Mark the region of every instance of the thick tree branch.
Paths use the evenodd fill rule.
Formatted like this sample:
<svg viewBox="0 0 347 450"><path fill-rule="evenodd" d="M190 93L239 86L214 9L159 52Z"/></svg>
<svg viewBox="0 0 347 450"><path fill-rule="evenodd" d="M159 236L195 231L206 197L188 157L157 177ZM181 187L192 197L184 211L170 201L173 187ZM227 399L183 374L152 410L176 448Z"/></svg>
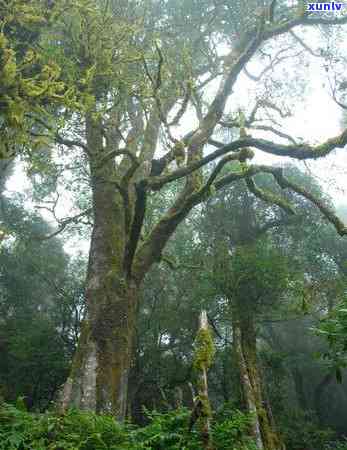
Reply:
<svg viewBox="0 0 347 450"><path fill-rule="evenodd" d="M287 214L294 215L295 211L292 205L291 205L284 199L278 196L272 192L267 191L258 187L254 181L251 177L246 177L245 180L248 188L255 196L259 198L265 202L270 204L274 204L278 206L286 212Z"/></svg>
<svg viewBox="0 0 347 450"><path fill-rule="evenodd" d="M322 143L317 145L301 144L290 145L278 144L272 142L264 139L258 139L250 137L237 140L220 148L213 153L217 155L216 157L221 156L221 155L230 151L234 151L242 147L253 147L268 153L279 156L286 156L301 160L308 159L316 159L321 158L327 155L337 148L344 148L347 143L347 128L339 135L329 139ZM217 142L213 141L218 147L221 145ZM210 154L210 158L214 159Z"/></svg>
<svg viewBox="0 0 347 450"><path fill-rule="evenodd" d="M218 147L218 149L204 157L191 163L187 166L176 170L168 175L158 176L151 176L146 181L147 188L158 189L170 182L186 176L219 157L231 152L235 152L242 148L248 148L253 147L274 155L281 156L286 156L301 160L308 159L317 159L325 156L335 149L344 147L347 143L347 128L340 135L330 139L321 144L313 146L306 144L296 144L291 145L277 144L267 140L249 137L237 140L225 145L210 138L209 143Z"/></svg>
<svg viewBox="0 0 347 450"><path fill-rule="evenodd" d="M320 199L316 197L311 193L307 191L304 187L300 186L284 177L282 171L283 170L274 170L273 174L278 184L284 189L290 189L295 192L307 199L317 207L328 221L333 224L340 236L347 235L347 227L329 207Z"/></svg>
<svg viewBox="0 0 347 450"><path fill-rule="evenodd" d="M167 175L157 176L152 176L146 179L145 182L146 187L154 190L158 190L163 186L168 183L187 176L203 166L228 152L233 150L224 151L224 145L222 148L198 160L193 161L192 163L185 167L180 168ZM243 148L238 152L236 152L231 156L229 160L244 160L253 156L250 152L248 148ZM238 148L235 146L235 150ZM221 165L224 165L226 161Z"/></svg>
<svg viewBox="0 0 347 450"><path fill-rule="evenodd" d="M302 187L287 179L283 174L283 170L280 168L262 165L257 166L255 165L251 165L245 171L239 172L233 172L217 180L214 185L217 191L236 181L245 178L250 178L250 177L260 173L268 173L273 175L279 186L283 189L290 189L302 196L318 207L318 208L326 219L333 224L338 233L342 236L347 235L347 227L325 203Z"/></svg>
<svg viewBox="0 0 347 450"><path fill-rule="evenodd" d="M180 194L173 205L165 214L161 219L154 227L146 240L138 250L136 254L133 266L133 276L139 283L147 271L154 262L160 261L162 252L168 240L177 227L188 214L194 206L202 202L209 194L214 181L223 167L228 161L235 160L244 161L254 155L249 149L243 149L239 152L228 156L218 163L216 167L207 181L200 189L188 194L184 189Z"/></svg>

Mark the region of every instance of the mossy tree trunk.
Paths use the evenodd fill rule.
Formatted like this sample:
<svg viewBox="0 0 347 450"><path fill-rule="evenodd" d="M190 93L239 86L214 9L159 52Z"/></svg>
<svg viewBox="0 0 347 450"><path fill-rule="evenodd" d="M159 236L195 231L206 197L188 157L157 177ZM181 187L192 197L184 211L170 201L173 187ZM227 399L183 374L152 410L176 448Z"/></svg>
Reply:
<svg viewBox="0 0 347 450"><path fill-rule="evenodd" d="M192 415L191 428L194 423L194 413L199 425L204 447L205 450L213 450L214 448L211 435L211 422L212 412L209 399L208 390L208 384L207 373L212 363L215 351L213 341L209 327L207 313L204 309L199 316L199 329L195 343L195 347L194 367L197 372L198 380L197 389L198 387L198 395L196 399Z"/></svg>
<svg viewBox="0 0 347 450"><path fill-rule="evenodd" d="M196 204L202 200L204 192L194 196L196 187L189 177L185 188L172 206L153 228L146 240L141 235L146 205L146 190L142 180L149 175L150 166L146 162L153 157L159 130L159 121L156 125L151 120L143 130L143 143L139 151L140 157L135 156L136 148L129 147L126 151L119 150L119 156L123 158L119 163L115 161L116 153L105 150L102 122L96 115L91 114L86 117L86 150L89 160L94 219L90 250L85 292L86 302L86 313L77 350L74 356L70 375L64 386L60 401L60 409L63 411L70 407L95 411L99 413L111 413L121 421L126 418L128 382L129 373L132 361L135 326L141 283L153 263L160 261L162 252L168 240L178 225Z"/></svg>
<svg viewBox="0 0 347 450"><path fill-rule="evenodd" d="M261 377L257 361L256 330L253 311L249 311L247 307L240 302L236 302L233 315L233 335L234 349L239 369L243 397L244 401L245 409L254 416L252 432L258 449L273 450L284 450L284 445L275 429L271 419L271 415L267 410L267 406L263 398L261 383Z"/></svg>
<svg viewBox="0 0 347 450"><path fill-rule="evenodd" d="M87 140L89 152L94 218L85 292L87 313L83 323L78 347L74 358L70 376L65 384L62 401L62 408L73 407L91 410L102 413L111 413L121 420L125 418L127 403L127 392L128 374L131 363L132 348L138 298L138 285L124 268L124 258L127 234L122 197L116 187L115 166L111 163L100 165L99 163L103 152L101 130L96 121L91 118L87 121ZM133 207L129 199L129 212Z"/></svg>

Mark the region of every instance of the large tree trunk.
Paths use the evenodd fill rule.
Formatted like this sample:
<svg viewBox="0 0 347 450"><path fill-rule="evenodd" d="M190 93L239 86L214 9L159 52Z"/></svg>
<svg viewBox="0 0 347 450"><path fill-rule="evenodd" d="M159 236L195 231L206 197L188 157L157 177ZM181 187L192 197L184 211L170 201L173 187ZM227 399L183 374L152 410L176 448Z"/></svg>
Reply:
<svg viewBox="0 0 347 450"><path fill-rule="evenodd" d="M260 374L257 361L256 336L256 330L254 322L253 311L248 311L246 306L241 303L234 308L233 329L233 335L234 349L240 373L240 377L245 407L246 411L253 414L253 421L252 432L258 449L275 450L282 450L284 446L274 427L271 414L268 410L268 405L264 401L262 391Z"/></svg>
<svg viewBox="0 0 347 450"><path fill-rule="evenodd" d="M84 321L78 348L75 355L70 376L65 385L63 397L63 408L74 406L81 409L92 410L101 413L110 413L114 415L120 420L124 420L126 414L127 400L127 391L128 375L131 363L132 347L132 340L135 318L136 292L131 288L126 289L118 297L112 289L105 288L104 292L100 292L101 306Z"/></svg>
<svg viewBox="0 0 347 450"><path fill-rule="evenodd" d="M114 183L115 171L112 162L100 166L99 161L102 154L102 138L95 123L91 121L87 125L87 139L90 155L91 180L93 197L94 222L91 243L85 293L86 301L86 316L84 320L77 350L74 356L71 372L62 392L61 406L63 410L71 406L103 413L111 413L120 420L124 420L126 413L128 376L131 363L134 332L138 299L138 286L125 270L124 259L126 240L126 225L122 198Z"/></svg>

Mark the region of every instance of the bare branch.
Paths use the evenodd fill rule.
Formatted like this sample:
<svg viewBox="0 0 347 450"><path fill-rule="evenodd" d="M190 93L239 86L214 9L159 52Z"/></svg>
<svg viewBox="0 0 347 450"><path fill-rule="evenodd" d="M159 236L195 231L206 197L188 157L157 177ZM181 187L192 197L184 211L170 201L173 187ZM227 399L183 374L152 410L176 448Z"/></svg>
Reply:
<svg viewBox="0 0 347 450"><path fill-rule="evenodd" d="M50 239L56 236L65 230L68 225L72 223L76 224L77 222L78 224L79 219L88 215L93 211L92 208L88 208L88 209L72 217L67 218L60 221L60 225L58 229L54 232L48 235L42 236L34 236L33 238L41 241Z"/></svg>
<svg viewBox="0 0 347 450"><path fill-rule="evenodd" d="M274 69L277 65L286 60L300 55L301 52L294 54L287 55L280 57L278 56L281 54L286 51L290 49L291 48L287 48L285 49L280 49L271 61L269 65L264 68L260 73L259 75L254 75L249 72L246 66L244 67L244 71L247 76L253 81L260 81L267 72Z"/></svg>
<svg viewBox="0 0 347 450"><path fill-rule="evenodd" d="M250 126L249 128L257 130L261 130L270 132L278 136L291 142L295 145L298 145L297 141L291 136L285 133L270 126L264 125L257 125L255 126Z"/></svg>
<svg viewBox="0 0 347 450"><path fill-rule="evenodd" d="M313 56L316 57L320 57L322 56L318 53L315 53L296 33L295 34L293 30L290 30L289 32L296 41L298 41L301 46Z"/></svg>
<svg viewBox="0 0 347 450"><path fill-rule="evenodd" d="M303 187L298 185L284 177L282 171L276 171L272 172L275 178L279 185L284 189L290 189L302 196L318 207L318 208L326 219L331 223L332 223L339 234L341 236L347 235L347 227L336 215L333 210L332 210L319 199L309 192Z"/></svg>

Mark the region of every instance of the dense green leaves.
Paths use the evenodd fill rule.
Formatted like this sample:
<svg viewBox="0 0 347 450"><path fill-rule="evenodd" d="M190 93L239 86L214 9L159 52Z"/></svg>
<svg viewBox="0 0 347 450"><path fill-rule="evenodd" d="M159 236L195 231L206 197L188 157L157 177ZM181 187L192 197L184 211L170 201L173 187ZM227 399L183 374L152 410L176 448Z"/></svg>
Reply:
<svg viewBox="0 0 347 450"><path fill-rule="evenodd" d="M28 146L29 142L34 146L47 145L47 141L43 138L32 133L36 119L50 121L49 113L52 109L52 105L70 105L74 102L73 93L60 78L61 69L47 53L43 43L43 38L52 23L57 20L62 2L54 2L49 7L49 3L36 0L29 2L21 0L0 1L0 76L2 83L0 94L0 158L6 158L15 154L19 147Z"/></svg>
<svg viewBox="0 0 347 450"><path fill-rule="evenodd" d="M316 333L326 339L329 345L329 350L323 354L324 358L328 359L333 368L336 372L336 378L341 384L342 378L342 374L341 370L347 366L347 298L345 297L330 313L320 321L319 326L315 330Z"/></svg>
<svg viewBox="0 0 347 450"><path fill-rule="evenodd" d="M0 407L0 450L20 450L24 448L30 450L194 450L203 450L202 443L197 432L188 430L190 411L186 409L182 409L165 414L154 413L148 413L149 423L146 427L138 428L131 426L121 426L110 416L98 416L94 414L72 411L62 417L51 413L39 414L34 415L10 405L5 404ZM249 427L249 418L238 411L232 411L229 419L214 423L213 433L216 450L254 450L255 448L251 440L247 435Z"/></svg>

